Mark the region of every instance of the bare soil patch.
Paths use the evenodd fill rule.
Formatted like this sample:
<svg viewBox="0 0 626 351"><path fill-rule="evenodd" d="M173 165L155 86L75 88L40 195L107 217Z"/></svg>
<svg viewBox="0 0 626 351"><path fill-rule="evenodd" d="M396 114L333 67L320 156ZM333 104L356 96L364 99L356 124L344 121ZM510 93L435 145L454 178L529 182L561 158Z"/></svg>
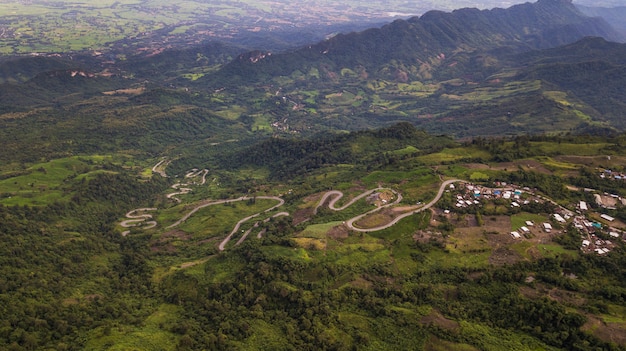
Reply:
<svg viewBox="0 0 626 351"><path fill-rule="evenodd" d="M192 235L181 230L174 229L164 233L157 239L152 241L150 245L150 250L154 252L176 252L177 248L171 242L179 240L186 241L191 239Z"/></svg>
<svg viewBox="0 0 626 351"><path fill-rule="evenodd" d="M343 239L348 238L349 234L349 229L344 225L340 225L332 228L327 232L327 236L333 239Z"/></svg>
<svg viewBox="0 0 626 351"><path fill-rule="evenodd" d="M462 228L477 227L478 225L475 215L473 215L466 214L460 216L454 215L449 217L451 223L457 228Z"/></svg>
<svg viewBox="0 0 626 351"><path fill-rule="evenodd" d="M541 297L542 295L538 290L537 288L533 288L529 286L521 286L519 289L520 293L525 297L532 299L536 299Z"/></svg>
<svg viewBox="0 0 626 351"><path fill-rule="evenodd" d="M400 214L408 212L413 211L423 206L419 205L416 205L414 206L401 206L392 208L392 211L396 213Z"/></svg>
<svg viewBox="0 0 626 351"><path fill-rule="evenodd" d="M176 229L163 233L159 239L159 241L163 241L167 239L171 239L171 238L183 240L189 240L192 236L192 235L181 230L176 230Z"/></svg>
<svg viewBox="0 0 626 351"><path fill-rule="evenodd" d="M310 219L313 215L314 213L314 209L312 208L307 208L303 209L300 209L296 211L292 214L293 222L294 225L296 225Z"/></svg>
<svg viewBox="0 0 626 351"><path fill-rule="evenodd" d="M551 299L560 303L572 306L583 306L587 300L574 292L564 290L556 288L553 288L548 291L548 297Z"/></svg>
<svg viewBox="0 0 626 351"><path fill-rule="evenodd" d="M606 323L597 317L590 315L586 315L587 319L587 323L581 328L584 331L591 332L593 335L606 342L612 342L617 344L622 345L626 344L626 325L618 323Z"/></svg>
<svg viewBox="0 0 626 351"><path fill-rule="evenodd" d="M323 195L323 193L318 193L307 196L303 200L303 202L306 204L313 203L317 204Z"/></svg>
<svg viewBox="0 0 626 351"><path fill-rule="evenodd" d="M506 233L510 232L511 226L511 220L509 216L483 216L484 225L483 227L487 232L491 232Z"/></svg>
<svg viewBox="0 0 626 351"><path fill-rule="evenodd" d="M413 235L413 239L418 242L422 243L426 243L431 242L435 240L440 241L438 240L443 240L443 236L442 233L434 231L426 230L419 230Z"/></svg>
<svg viewBox="0 0 626 351"><path fill-rule="evenodd" d="M381 226L386 224L392 221L395 217L392 210L388 209L385 209L365 217L359 220L354 223L355 226L361 228L372 228Z"/></svg>
<svg viewBox="0 0 626 351"><path fill-rule="evenodd" d="M434 325L442 328L449 331L458 331L460 327L459 323L453 320L445 318L439 311L433 309L430 314L421 318L420 321L422 324L429 325Z"/></svg>

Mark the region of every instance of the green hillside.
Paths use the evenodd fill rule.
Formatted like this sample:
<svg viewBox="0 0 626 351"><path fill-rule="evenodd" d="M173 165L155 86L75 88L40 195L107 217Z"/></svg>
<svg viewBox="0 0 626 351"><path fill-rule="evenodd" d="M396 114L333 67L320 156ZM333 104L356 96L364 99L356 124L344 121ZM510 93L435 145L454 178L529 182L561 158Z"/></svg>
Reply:
<svg viewBox="0 0 626 351"><path fill-rule="evenodd" d="M100 350L255 349L393 349L527 350L624 349L623 292L623 241L611 238L609 231L626 231L624 206L609 210L596 205L594 194L626 195L623 181L598 176L607 168L624 173L623 136L612 139L587 137L478 139L463 145L448 138L431 136L405 123L390 128L301 140L291 139L268 141L250 147L233 142L205 150L204 162L198 154L177 159L144 159L122 154L54 159L21 170L2 168L0 187L3 271L1 297L4 302L0 346L9 349L95 349ZM570 217L564 226L552 219L552 213L575 209L581 199L592 206L585 217L603 224L595 233L611 251L603 256L580 248L583 238ZM493 194L504 185L520 190L520 200L473 197L468 185L479 186L483 194ZM418 209L432 201L445 179L457 179L454 187L444 186L441 199L427 212ZM518 240L510 235L528 221L536 224ZM336 203L321 200L330 190L344 194ZM610 230L598 215L608 212L617 219ZM455 206L458 197L478 199L479 205ZM556 231L548 234L540 227L543 222L552 223ZM410 214L388 228L380 227L402 214ZM171 196L185 186L192 192ZM198 170L184 169L192 161Z"/></svg>
<svg viewBox="0 0 626 351"><path fill-rule="evenodd" d="M597 37L613 35L604 22L584 17L569 1L543 0L506 9L435 12L357 33L344 34L289 52L273 54L260 50L243 53L238 46L201 41L188 46L138 51L149 38L127 38L112 44L116 49L92 55L87 52L0 57L0 350L567 350L626 350L626 134L623 120L626 46ZM131 19L121 15L163 4L100 4L101 13L116 14L120 25ZM247 17L220 2L213 5L184 3L176 12L196 19L193 6L219 8L221 17ZM80 1L68 16L93 21ZM177 19L146 18L141 24L148 27ZM34 2L33 16L54 4Z"/></svg>

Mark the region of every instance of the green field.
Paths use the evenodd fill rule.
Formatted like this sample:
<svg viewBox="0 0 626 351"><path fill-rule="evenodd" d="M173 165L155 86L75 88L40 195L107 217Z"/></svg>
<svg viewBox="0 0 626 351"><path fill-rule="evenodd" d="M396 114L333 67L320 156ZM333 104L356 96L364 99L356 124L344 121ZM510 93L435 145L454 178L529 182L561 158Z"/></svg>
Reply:
<svg viewBox="0 0 626 351"><path fill-rule="evenodd" d="M82 182L100 174L115 174L117 171L102 169L103 165L113 162L120 162L119 158L112 156L97 156L79 157L74 157L33 164L29 167L18 171L5 171L1 176L6 179L0 180L0 203L7 205L45 205L57 201L67 200L72 194L71 188L72 184Z"/></svg>

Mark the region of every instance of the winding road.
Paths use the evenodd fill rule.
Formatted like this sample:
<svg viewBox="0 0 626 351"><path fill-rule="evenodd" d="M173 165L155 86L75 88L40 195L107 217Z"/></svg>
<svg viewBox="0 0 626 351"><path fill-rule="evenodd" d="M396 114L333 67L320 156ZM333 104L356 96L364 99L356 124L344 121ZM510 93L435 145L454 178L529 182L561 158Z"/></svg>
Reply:
<svg viewBox="0 0 626 351"><path fill-rule="evenodd" d="M141 229L148 229L153 228L157 226L157 221L147 221L153 217L151 214L143 213L145 214L134 214L137 212L141 212L156 211L158 208L140 208L127 212L125 217L130 219L124 220L120 224L123 228L127 228L139 226L145 222L145 226ZM125 231L121 234L124 236L128 235L131 231Z"/></svg>
<svg viewBox="0 0 626 351"><path fill-rule="evenodd" d="M332 190L325 193L322 197L317 205L314 210L314 214L317 214L318 209L324 204L329 197L334 196L327 205L332 210L336 211L340 211L345 209L357 201L375 192L384 189L379 187L374 189L369 190L359 195L352 199L347 203L340 207L335 207L335 204L344 196L343 192L336 190ZM392 190L394 194L399 195L398 193Z"/></svg>
<svg viewBox="0 0 626 351"><path fill-rule="evenodd" d="M277 208L282 206L285 202L282 198L275 196L256 196L256 199L262 199L279 201L277 202L279 203L262 212L251 215L240 220L235 226L228 236L220 243L218 247L220 251L224 251L226 246L231 239L239 230L242 224L264 213L270 212ZM235 199L219 200L206 203L195 207L176 222L166 228L170 229L179 225L185 221L195 213L201 209L210 206L232 202L248 200L251 198L244 196ZM243 241L249 232L249 231L236 243L238 244ZM285 212L281 212L272 216L275 217L282 215L289 214ZM258 226L258 223L254 224Z"/></svg>
<svg viewBox="0 0 626 351"><path fill-rule="evenodd" d="M334 211L340 211L345 209L353 204L357 201L378 191L387 189L393 192L396 197L395 201L383 205L348 220L344 223L350 230L361 232L371 232L383 230L391 227L404 218L428 209L433 206L439 201L447 187L451 184L457 182L463 182L463 180L457 179L452 179L442 182L436 195L430 202L419 208L399 215L389 222L380 226L369 228L363 228L355 227L354 223L363 218L385 208L399 204L403 199L401 194L394 190L380 187L366 191L353 198L345 204L339 207L336 206L337 201L341 199L344 195L342 191L333 190L326 192L319 201L314 210L314 214L317 214L318 209L322 206L330 199L327 206ZM256 196L256 199L274 200L279 203L266 210L246 217L238 221L227 237L222 240L218 247L219 251L224 251L227 245L235 234L238 233L242 225L246 222L265 213L270 212L284 205L285 200L277 196ZM244 196L234 199L217 200L204 203L195 207L174 223L168 226L167 229L173 228L181 224L198 211L206 207L221 204L252 199L249 197ZM141 208L128 212L125 216L130 219L121 222L120 225L125 228L137 226L142 222L146 221L153 216L149 214L142 214L138 215L133 213L140 212L153 211L157 208ZM238 245L243 242L254 228L258 227L260 221L254 223L253 227L244 232L240 239L235 244ZM280 212L264 220L265 223L271 218L282 216L289 216L289 212ZM149 221L144 229L148 229L157 225L156 221ZM263 231L256 236L259 238L263 235ZM124 232L123 236L129 232ZM200 173L207 173L203 171Z"/></svg>
<svg viewBox="0 0 626 351"><path fill-rule="evenodd" d="M452 179L443 182L440 187L436 196L430 202L419 208L415 210L401 214L388 223L377 227L367 228L359 228L354 226L354 222L355 222L366 216L370 214L378 211L383 208L400 202L402 198L400 194L398 194L398 199L393 203L388 204L375 209L353 218L349 220L345 223L348 228L355 231L362 232L372 232L382 230L389 228L394 225L402 219L412 215L423 211L433 206L439 201L443 194L446 188L451 184L457 182L462 182L462 180L456 179Z"/></svg>
<svg viewBox="0 0 626 351"><path fill-rule="evenodd" d="M154 173L160 174L164 178L168 177L165 171L165 169L169 163L172 161L165 158L163 158L163 159L153 166L152 171Z"/></svg>

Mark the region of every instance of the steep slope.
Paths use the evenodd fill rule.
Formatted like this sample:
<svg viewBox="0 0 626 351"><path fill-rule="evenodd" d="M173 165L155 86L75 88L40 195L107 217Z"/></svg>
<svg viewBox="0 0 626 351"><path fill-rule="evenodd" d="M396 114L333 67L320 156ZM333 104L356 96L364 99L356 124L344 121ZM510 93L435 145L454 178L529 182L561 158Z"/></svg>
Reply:
<svg viewBox="0 0 626 351"><path fill-rule="evenodd" d="M586 17L568 0L541 0L536 3L517 5L507 9L480 10L474 9L464 9L451 12L432 11L406 21L399 20L380 28L337 36L329 40L286 54L272 55L268 53L256 52L241 55L214 77L214 81L221 81L228 76L230 81L259 79L279 75L288 75L297 70L305 71L312 66L323 67L327 70L339 69L343 67L354 68L360 67L369 74L386 76L385 66L413 65L419 66L462 52L487 51L506 46L507 51L522 51L552 47L567 44L586 36L598 36L617 41L620 36L603 19Z"/></svg>
<svg viewBox="0 0 626 351"><path fill-rule="evenodd" d="M591 17L601 17L604 19L620 33L622 37L622 41L626 40L626 21L624 20L626 17L626 6L612 7L597 7L577 5L577 8L584 14Z"/></svg>
<svg viewBox="0 0 626 351"><path fill-rule="evenodd" d="M203 44L180 48L174 48L162 51L158 50L151 52L147 52L129 57L124 61L118 63L115 67L126 72L130 72L137 77L153 80L168 79L174 78L184 74L192 74L201 75L207 71L215 70L221 65L225 64L241 53L247 51L246 49L217 42L208 42Z"/></svg>
<svg viewBox="0 0 626 351"><path fill-rule="evenodd" d="M42 72L55 70L75 68L77 64L64 59L52 57L39 57L35 56L21 57L4 57L0 56L0 83L15 83L27 81Z"/></svg>
<svg viewBox="0 0 626 351"><path fill-rule="evenodd" d="M37 73L34 77L22 83L8 83L0 84L0 111L23 111L30 108L55 105L61 102L74 103L103 92L128 87L129 81L117 76L110 77L98 75L80 68L72 68L46 71Z"/></svg>
<svg viewBox="0 0 626 351"><path fill-rule="evenodd" d="M611 43L599 38L586 38L574 44L522 56L528 67L517 76L522 80L541 80L561 91L580 100L597 112L593 113L595 120L603 122L622 130L626 127L626 103L623 98L626 91L626 44ZM570 104L564 104L563 108L574 109Z"/></svg>

